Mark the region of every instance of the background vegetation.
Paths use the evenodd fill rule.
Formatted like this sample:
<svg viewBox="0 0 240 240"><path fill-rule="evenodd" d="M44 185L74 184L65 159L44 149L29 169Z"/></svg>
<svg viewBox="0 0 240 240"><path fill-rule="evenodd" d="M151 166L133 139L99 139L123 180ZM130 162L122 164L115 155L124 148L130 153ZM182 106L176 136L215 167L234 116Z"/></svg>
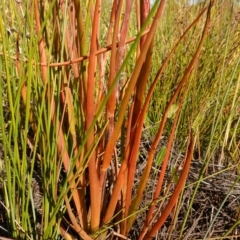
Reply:
<svg viewBox="0 0 240 240"><path fill-rule="evenodd" d="M240 10L238 4L230 0L213 0L191 5L186 1L156 1L151 7L149 1L99 1L56 1L9 1L3 0L0 6L0 103L0 193L0 234L9 237L23 239L111 239L150 239L157 235L160 240L163 226L168 229L164 239L182 239L188 228L184 226L189 218L194 199L205 176L209 164L218 166L212 174L213 178L223 171L231 170L232 174L239 175L240 63ZM196 181L184 188L193 158L202 164L195 171ZM240 221L237 209L235 221L218 238L234 235L234 230ZM178 215L184 202L183 194L190 188L194 191L183 215ZM217 216L217 212L200 238L208 238ZM226 199L239 180L238 176L229 187ZM142 224L140 230L133 232L135 224L141 218ZM224 199L217 211L224 209ZM154 180L154 184L150 187L149 179ZM172 156L175 151L181 158ZM177 238L172 225L177 229ZM166 224L171 219L171 225Z"/></svg>

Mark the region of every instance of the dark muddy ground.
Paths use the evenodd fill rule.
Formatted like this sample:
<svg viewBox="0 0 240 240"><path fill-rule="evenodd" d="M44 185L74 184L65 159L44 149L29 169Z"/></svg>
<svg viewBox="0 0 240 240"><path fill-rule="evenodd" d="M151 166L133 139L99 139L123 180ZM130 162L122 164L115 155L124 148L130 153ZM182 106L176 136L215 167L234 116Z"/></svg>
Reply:
<svg viewBox="0 0 240 240"><path fill-rule="evenodd" d="M178 216L175 222L173 212L159 232L155 239L222 239L240 239L240 188L239 177L236 171L236 166L219 166L221 151L219 150L211 158L203 174L203 178L200 183L192 204L190 204L197 186L200 172L204 169L204 165L200 159L192 159L191 167L184 192L182 196L181 203L178 210ZM146 209L137 217L133 228L129 236L130 239L137 239L144 223L147 211ZM147 206L151 200L154 189L157 183L156 177L153 173L149 179L149 187L146 191L144 199L141 204L141 208ZM185 155L179 153L176 149L172 151L170 165L179 166ZM136 175L136 184L146 164L146 160L142 159L142 163L139 163L138 171ZM175 184L173 183L171 171L169 167L166 177L168 183L172 183L170 193L173 191ZM233 162L228 155L224 155L225 159L224 161L229 163ZM142 147L142 153L148 148L146 140ZM222 237L230 228L231 230L227 237ZM164 205L160 208L159 215L164 208ZM188 211L189 213L188 218L184 219ZM165 144L161 143L159 147L160 148ZM182 172L179 170L178 175ZM186 221L185 226L183 221Z"/></svg>

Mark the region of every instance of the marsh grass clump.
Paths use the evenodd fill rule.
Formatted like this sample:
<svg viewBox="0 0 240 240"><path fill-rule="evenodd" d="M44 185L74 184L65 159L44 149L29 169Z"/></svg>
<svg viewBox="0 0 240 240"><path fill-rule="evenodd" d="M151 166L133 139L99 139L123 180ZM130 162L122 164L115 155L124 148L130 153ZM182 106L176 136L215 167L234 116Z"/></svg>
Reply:
<svg viewBox="0 0 240 240"><path fill-rule="evenodd" d="M239 186L239 121L240 77L239 6L233 1L211 0L192 5L187 1L157 0L151 5L146 1L86 1L3 1L0 7L0 103L0 223L0 236L19 239L123 239L146 239L156 237L162 239L218 238L237 237L239 222L238 210Z"/></svg>

